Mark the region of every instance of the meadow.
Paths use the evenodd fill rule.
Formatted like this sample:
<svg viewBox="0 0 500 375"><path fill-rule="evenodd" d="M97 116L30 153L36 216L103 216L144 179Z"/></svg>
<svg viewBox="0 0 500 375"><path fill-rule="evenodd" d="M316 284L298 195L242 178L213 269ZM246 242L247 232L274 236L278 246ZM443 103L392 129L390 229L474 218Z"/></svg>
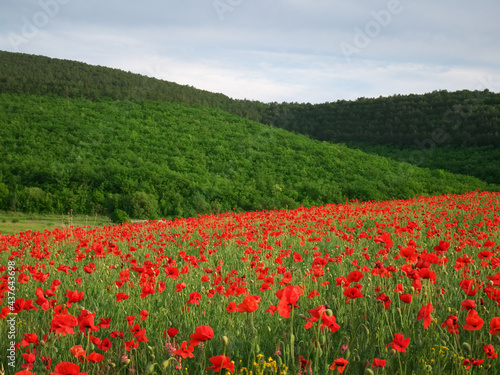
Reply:
<svg viewBox="0 0 500 375"><path fill-rule="evenodd" d="M0 234L12 234L29 231L41 231L67 228L71 227L102 226L110 223L110 219L106 217L98 215L77 215L70 212L64 215L60 215L47 213L32 213L14 212L0 211Z"/></svg>
<svg viewBox="0 0 500 375"><path fill-rule="evenodd" d="M342 204L259 211L200 215L192 218L128 223L113 226L57 228L51 231L30 231L0 236L0 337L0 359L6 374L240 374L436 374L499 374L500 366L496 350L500 347L500 254L500 192L473 192L460 195L450 194L401 200L365 202L353 201Z"/></svg>

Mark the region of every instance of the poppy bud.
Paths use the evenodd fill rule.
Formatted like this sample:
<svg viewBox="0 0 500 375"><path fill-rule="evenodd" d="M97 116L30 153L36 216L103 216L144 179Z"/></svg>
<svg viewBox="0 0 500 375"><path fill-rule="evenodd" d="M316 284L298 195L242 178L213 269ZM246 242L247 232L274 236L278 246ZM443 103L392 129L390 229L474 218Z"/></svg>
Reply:
<svg viewBox="0 0 500 375"><path fill-rule="evenodd" d="M117 367L116 366L116 364L112 362L111 361L110 366L113 368Z"/></svg>
<svg viewBox="0 0 500 375"><path fill-rule="evenodd" d="M258 344L256 344L256 352L259 353L260 351L260 345Z"/></svg>
<svg viewBox="0 0 500 375"><path fill-rule="evenodd" d="M40 343L43 347L44 346L46 345L46 342L43 340L41 340Z"/></svg>
<svg viewBox="0 0 500 375"><path fill-rule="evenodd" d="M225 347L227 347L228 343L228 337L226 336L222 336L221 339L222 345Z"/></svg>
<svg viewBox="0 0 500 375"><path fill-rule="evenodd" d="M389 354L393 356L397 354L395 353L397 353L395 349L391 349L389 353L391 353Z"/></svg>
<svg viewBox="0 0 500 375"><path fill-rule="evenodd" d="M365 375L374 375L374 373L370 368L366 368L364 372Z"/></svg>
<svg viewBox="0 0 500 375"><path fill-rule="evenodd" d="M146 371L147 373L151 373L155 370L154 369L155 364L151 364L146 367Z"/></svg>
<svg viewBox="0 0 500 375"><path fill-rule="evenodd" d="M330 317L334 314L333 313L331 309L329 309L325 310L325 312L326 316Z"/></svg>
<svg viewBox="0 0 500 375"><path fill-rule="evenodd" d="M174 359L175 358L171 358L168 360L164 360L162 363L162 368L165 369L169 367L170 361Z"/></svg>
<svg viewBox="0 0 500 375"><path fill-rule="evenodd" d="M299 314L299 317L303 319L303 320L307 320L306 316L303 314Z"/></svg>
<svg viewBox="0 0 500 375"><path fill-rule="evenodd" d="M127 359L122 362L126 365L127 365L132 361L129 359Z"/></svg>
<svg viewBox="0 0 500 375"><path fill-rule="evenodd" d="M470 351L469 352L471 351L471 347L469 343L465 342L463 342L462 345L462 349L466 351Z"/></svg>
<svg viewBox="0 0 500 375"><path fill-rule="evenodd" d="M324 335L320 335L319 340L320 345L324 345L326 342L326 336Z"/></svg>
<svg viewBox="0 0 500 375"><path fill-rule="evenodd" d="M148 349L152 352L153 352L153 347L149 346L148 345Z"/></svg>
<svg viewBox="0 0 500 375"><path fill-rule="evenodd" d="M151 358L154 360L155 359L155 355L153 354L151 354Z"/></svg>

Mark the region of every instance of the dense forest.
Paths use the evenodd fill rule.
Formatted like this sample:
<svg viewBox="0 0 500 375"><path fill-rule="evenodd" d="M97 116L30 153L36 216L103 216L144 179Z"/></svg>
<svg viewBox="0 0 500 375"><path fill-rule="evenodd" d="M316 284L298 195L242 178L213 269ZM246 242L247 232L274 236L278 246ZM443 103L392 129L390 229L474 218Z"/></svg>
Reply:
<svg viewBox="0 0 500 375"><path fill-rule="evenodd" d="M423 95L398 95L376 98L363 98L353 101L339 101L319 104L301 103L265 103L247 100L235 100L223 95L114 69L89 65L84 63L38 56L0 51L0 93L43 95L53 95L69 98L84 98L92 100L107 98L115 100L149 100L217 108L241 117L309 136L318 140L353 145L366 152L374 152L421 166L472 175L493 183L500 184L500 160L495 148L500 146L500 94L487 91L437 91ZM468 159L467 155L474 155L474 159Z"/></svg>
<svg viewBox="0 0 500 375"><path fill-rule="evenodd" d="M456 175L441 170L431 171L330 143L320 141L241 118L218 109L146 100L127 100L71 98L20 94L0 94L0 140L0 210L65 213L72 209L77 212L106 214L117 217L126 213L135 218L149 218L183 216L231 210L256 210L340 202L350 199L376 200L444 193L457 193L479 189L484 190L496 188L472 177Z"/></svg>

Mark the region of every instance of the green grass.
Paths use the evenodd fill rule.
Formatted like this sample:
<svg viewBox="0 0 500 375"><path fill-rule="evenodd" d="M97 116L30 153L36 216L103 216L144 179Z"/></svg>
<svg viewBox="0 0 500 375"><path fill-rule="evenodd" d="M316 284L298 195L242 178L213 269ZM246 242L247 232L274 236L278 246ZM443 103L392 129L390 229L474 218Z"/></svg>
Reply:
<svg viewBox="0 0 500 375"><path fill-rule="evenodd" d="M34 231L39 231L52 230L56 228L67 228L71 226L75 227L92 226L102 226L110 223L109 218L103 216L85 215L76 215L72 216L52 214L40 214L13 212L0 211L0 234L13 234L21 232L25 232L29 230Z"/></svg>

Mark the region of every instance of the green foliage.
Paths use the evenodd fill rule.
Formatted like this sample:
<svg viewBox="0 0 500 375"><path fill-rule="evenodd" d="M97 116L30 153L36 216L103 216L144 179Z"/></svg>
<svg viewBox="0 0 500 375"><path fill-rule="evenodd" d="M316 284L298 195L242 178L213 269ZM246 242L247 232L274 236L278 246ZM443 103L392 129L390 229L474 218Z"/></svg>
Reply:
<svg viewBox="0 0 500 375"><path fill-rule="evenodd" d="M398 95L376 98L363 98L353 101L340 100L336 102L318 104L302 103L264 103L246 100L234 100L226 96L110 68L89 65L79 62L55 59L39 56L0 51L0 93L44 95L107 101L136 101L149 100L221 109L238 116L312 137L319 140L333 142L357 143L359 148L366 151L376 145L384 146L391 153L398 153L402 149L410 151L402 154L403 160L420 166L451 171L455 173L469 174L492 183L500 183L500 157L498 153L500 142L500 94L487 91L473 91L465 90L454 92L443 90L421 95ZM53 163L50 167L32 178L42 179L48 177L59 180L61 188L68 182L61 179L65 174L61 163ZM136 127L128 135L132 140L141 135ZM167 210L174 215L183 210L175 206ZM432 151L444 149L445 157L439 157ZM20 109L14 105L6 109L15 113ZM91 179L94 174L92 170L84 170ZM143 116L139 114L135 119L140 122ZM209 206L200 201L204 209ZM102 206L90 209L102 210ZM463 155L472 155L470 160ZM201 123L202 119L192 119Z"/></svg>
<svg viewBox="0 0 500 375"><path fill-rule="evenodd" d="M118 224L124 223L130 220L130 218L128 214L124 211L120 209L116 209L111 213L110 217L113 222L113 223Z"/></svg>
<svg viewBox="0 0 500 375"><path fill-rule="evenodd" d="M312 140L306 137L246 120L219 110L149 101L112 101L108 99L96 100L10 94L0 94L0 105L6 110L0 113L0 136L3 142L0 165L0 174L3 178L1 209L14 211L66 213L70 210L107 215L120 210L137 219L184 216L232 210L257 210L343 202L347 199L376 200L435 194L443 192L458 193L470 190L495 188L476 179L452 174L444 171L437 173L337 145Z"/></svg>
<svg viewBox="0 0 500 375"><path fill-rule="evenodd" d="M156 199L152 196L148 194L141 191L136 191L132 196L130 200L131 211L132 217L140 219L155 219L158 214L158 204Z"/></svg>

